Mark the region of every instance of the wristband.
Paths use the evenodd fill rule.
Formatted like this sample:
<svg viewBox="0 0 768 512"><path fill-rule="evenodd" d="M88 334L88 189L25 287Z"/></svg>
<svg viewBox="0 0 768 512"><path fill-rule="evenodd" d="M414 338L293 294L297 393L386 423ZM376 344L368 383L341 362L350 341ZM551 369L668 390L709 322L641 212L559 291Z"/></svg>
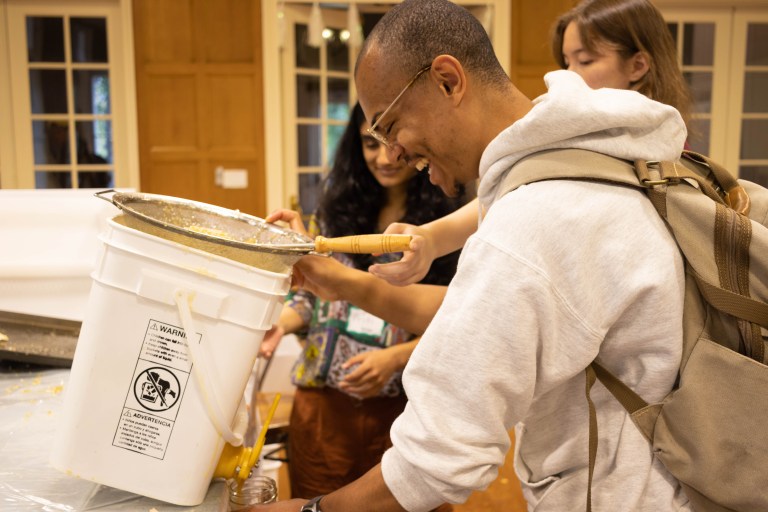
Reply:
<svg viewBox="0 0 768 512"><path fill-rule="evenodd" d="M324 496L323 494L312 499L302 506L299 512L322 512L319 506L320 501Z"/></svg>

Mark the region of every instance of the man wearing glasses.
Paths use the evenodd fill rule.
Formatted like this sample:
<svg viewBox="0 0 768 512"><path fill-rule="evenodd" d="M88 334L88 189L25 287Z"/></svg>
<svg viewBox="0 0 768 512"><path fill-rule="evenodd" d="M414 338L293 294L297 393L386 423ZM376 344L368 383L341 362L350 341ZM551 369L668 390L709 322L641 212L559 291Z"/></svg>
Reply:
<svg viewBox="0 0 768 512"><path fill-rule="evenodd" d="M326 258L306 257L296 266L306 287L322 296L340 296L374 310L376 301L402 305L402 325L417 332L419 321L437 311L407 365L403 380L410 403L391 429L393 447L383 456L382 463L359 480L327 496L275 504L272 510L373 511L427 511L445 502L459 503L494 480L510 446L508 431L515 426L515 468L530 510L549 512L584 508L588 487L588 416L585 395L585 369L598 355L602 363L649 402L659 400L671 390L680 362L684 278L682 261L673 239L643 193L614 185L572 180L556 180L527 185L503 195L499 186L515 164L529 155L552 149L587 149L627 159L672 160L679 156L687 133L677 111L634 92L608 89L592 90L574 73L560 70L546 76L549 93L532 102L513 86L499 64L483 27L464 9L444 0L407 0L390 11L371 32L359 56L355 76L360 103L372 125L369 133L388 146L390 154L430 173L430 181L452 195L460 185L480 178L478 196L485 214L478 229L464 247L456 276L444 294L418 285L395 289L365 273L340 269ZM603 387L592 390L599 423L599 451L590 490L595 511L688 510L687 500L675 479L655 460L650 447L619 404Z"/></svg>

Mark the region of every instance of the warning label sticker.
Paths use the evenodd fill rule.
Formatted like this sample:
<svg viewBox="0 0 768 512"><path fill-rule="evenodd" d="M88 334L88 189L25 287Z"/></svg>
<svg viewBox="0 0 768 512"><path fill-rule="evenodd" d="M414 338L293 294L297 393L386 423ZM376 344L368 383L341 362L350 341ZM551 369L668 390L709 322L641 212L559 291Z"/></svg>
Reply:
<svg viewBox="0 0 768 512"><path fill-rule="evenodd" d="M164 458L165 451L172 431L174 422L152 415L129 409L125 409L120 419L113 443L113 445L160 459Z"/></svg>
<svg viewBox="0 0 768 512"><path fill-rule="evenodd" d="M134 381L134 397L139 405L150 411L157 412L166 411L172 408L176 403L180 396L180 383L178 377L171 371L162 367L153 367L142 371Z"/></svg>
<svg viewBox="0 0 768 512"><path fill-rule="evenodd" d="M191 362L189 362L186 336L184 330L179 327L154 320L150 320L145 336L140 358L189 372L191 368Z"/></svg>
<svg viewBox="0 0 768 512"><path fill-rule="evenodd" d="M113 445L160 459L163 458L168 445L189 378L192 365L187 355L186 336L184 330L178 327L154 320L150 320L114 437ZM195 342L199 343L200 335L196 334Z"/></svg>

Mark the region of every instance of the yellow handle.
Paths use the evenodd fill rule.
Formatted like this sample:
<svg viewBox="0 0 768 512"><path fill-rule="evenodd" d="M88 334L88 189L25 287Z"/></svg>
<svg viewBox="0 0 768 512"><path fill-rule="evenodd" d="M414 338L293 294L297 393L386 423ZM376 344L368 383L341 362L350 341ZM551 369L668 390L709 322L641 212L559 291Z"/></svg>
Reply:
<svg viewBox="0 0 768 512"><path fill-rule="evenodd" d="M278 393L274 398L257 440L253 447L247 447L242 445L236 447L228 443L225 443L220 459L214 471L213 478L236 479L240 485L249 477L252 469L256 464L265 442L267 432L271 421L273 417L282 394Z"/></svg>
<svg viewBox="0 0 768 512"><path fill-rule="evenodd" d="M315 250L318 252L329 252L333 251L347 253L370 254L401 252L409 249L412 235L382 235L372 234L370 235L362 235L331 238L326 238L318 235L315 239Z"/></svg>
<svg viewBox="0 0 768 512"><path fill-rule="evenodd" d="M260 454L265 442L266 436L269 426L277 408L281 395L280 393L276 393L260 432L259 436L256 441L253 448L250 452L244 452L241 461L240 470L236 476L236 479L241 482L248 478L251 470L258 461Z"/></svg>
<svg viewBox="0 0 768 512"><path fill-rule="evenodd" d="M251 449L241 445L236 447L228 443L225 443L220 459L212 477L213 479L220 478L228 479L231 478L237 474L237 468L241 466L241 459L245 456L249 456Z"/></svg>

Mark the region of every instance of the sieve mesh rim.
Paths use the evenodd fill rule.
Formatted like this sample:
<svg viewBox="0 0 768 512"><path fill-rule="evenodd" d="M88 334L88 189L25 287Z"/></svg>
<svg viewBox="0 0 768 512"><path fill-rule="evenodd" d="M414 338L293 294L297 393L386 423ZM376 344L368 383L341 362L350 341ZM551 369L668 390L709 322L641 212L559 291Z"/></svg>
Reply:
<svg viewBox="0 0 768 512"><path fill-rule="evenodd" d="M124 213L165 230L207 242L245 250L290 255L309 253L310 248L290 247L281 247L281 245L298 244L314 244L312 239L297 232L267 222L261 218L234 210L192 200L163 195L134 192L119 192L112 189L96 193L95 196L110 202ZM227 228L235 228L262 238L264 234L276 238L275 242L265 243L261 241L246 241L226 236L221 236L211 231L205 232L184 226L182 220L188 219L196 214L204 218L213 217L224 221ZM149 205L167 213L161 219L146 213L137 205ZM168 213L169 209L174 209L180 214L174 217L173 212ZM220 226L215 226L217 231L224 233ZM201 226L202 229L215 227L213 226ZM106 194L112 194L108 199Z"/></svg>

